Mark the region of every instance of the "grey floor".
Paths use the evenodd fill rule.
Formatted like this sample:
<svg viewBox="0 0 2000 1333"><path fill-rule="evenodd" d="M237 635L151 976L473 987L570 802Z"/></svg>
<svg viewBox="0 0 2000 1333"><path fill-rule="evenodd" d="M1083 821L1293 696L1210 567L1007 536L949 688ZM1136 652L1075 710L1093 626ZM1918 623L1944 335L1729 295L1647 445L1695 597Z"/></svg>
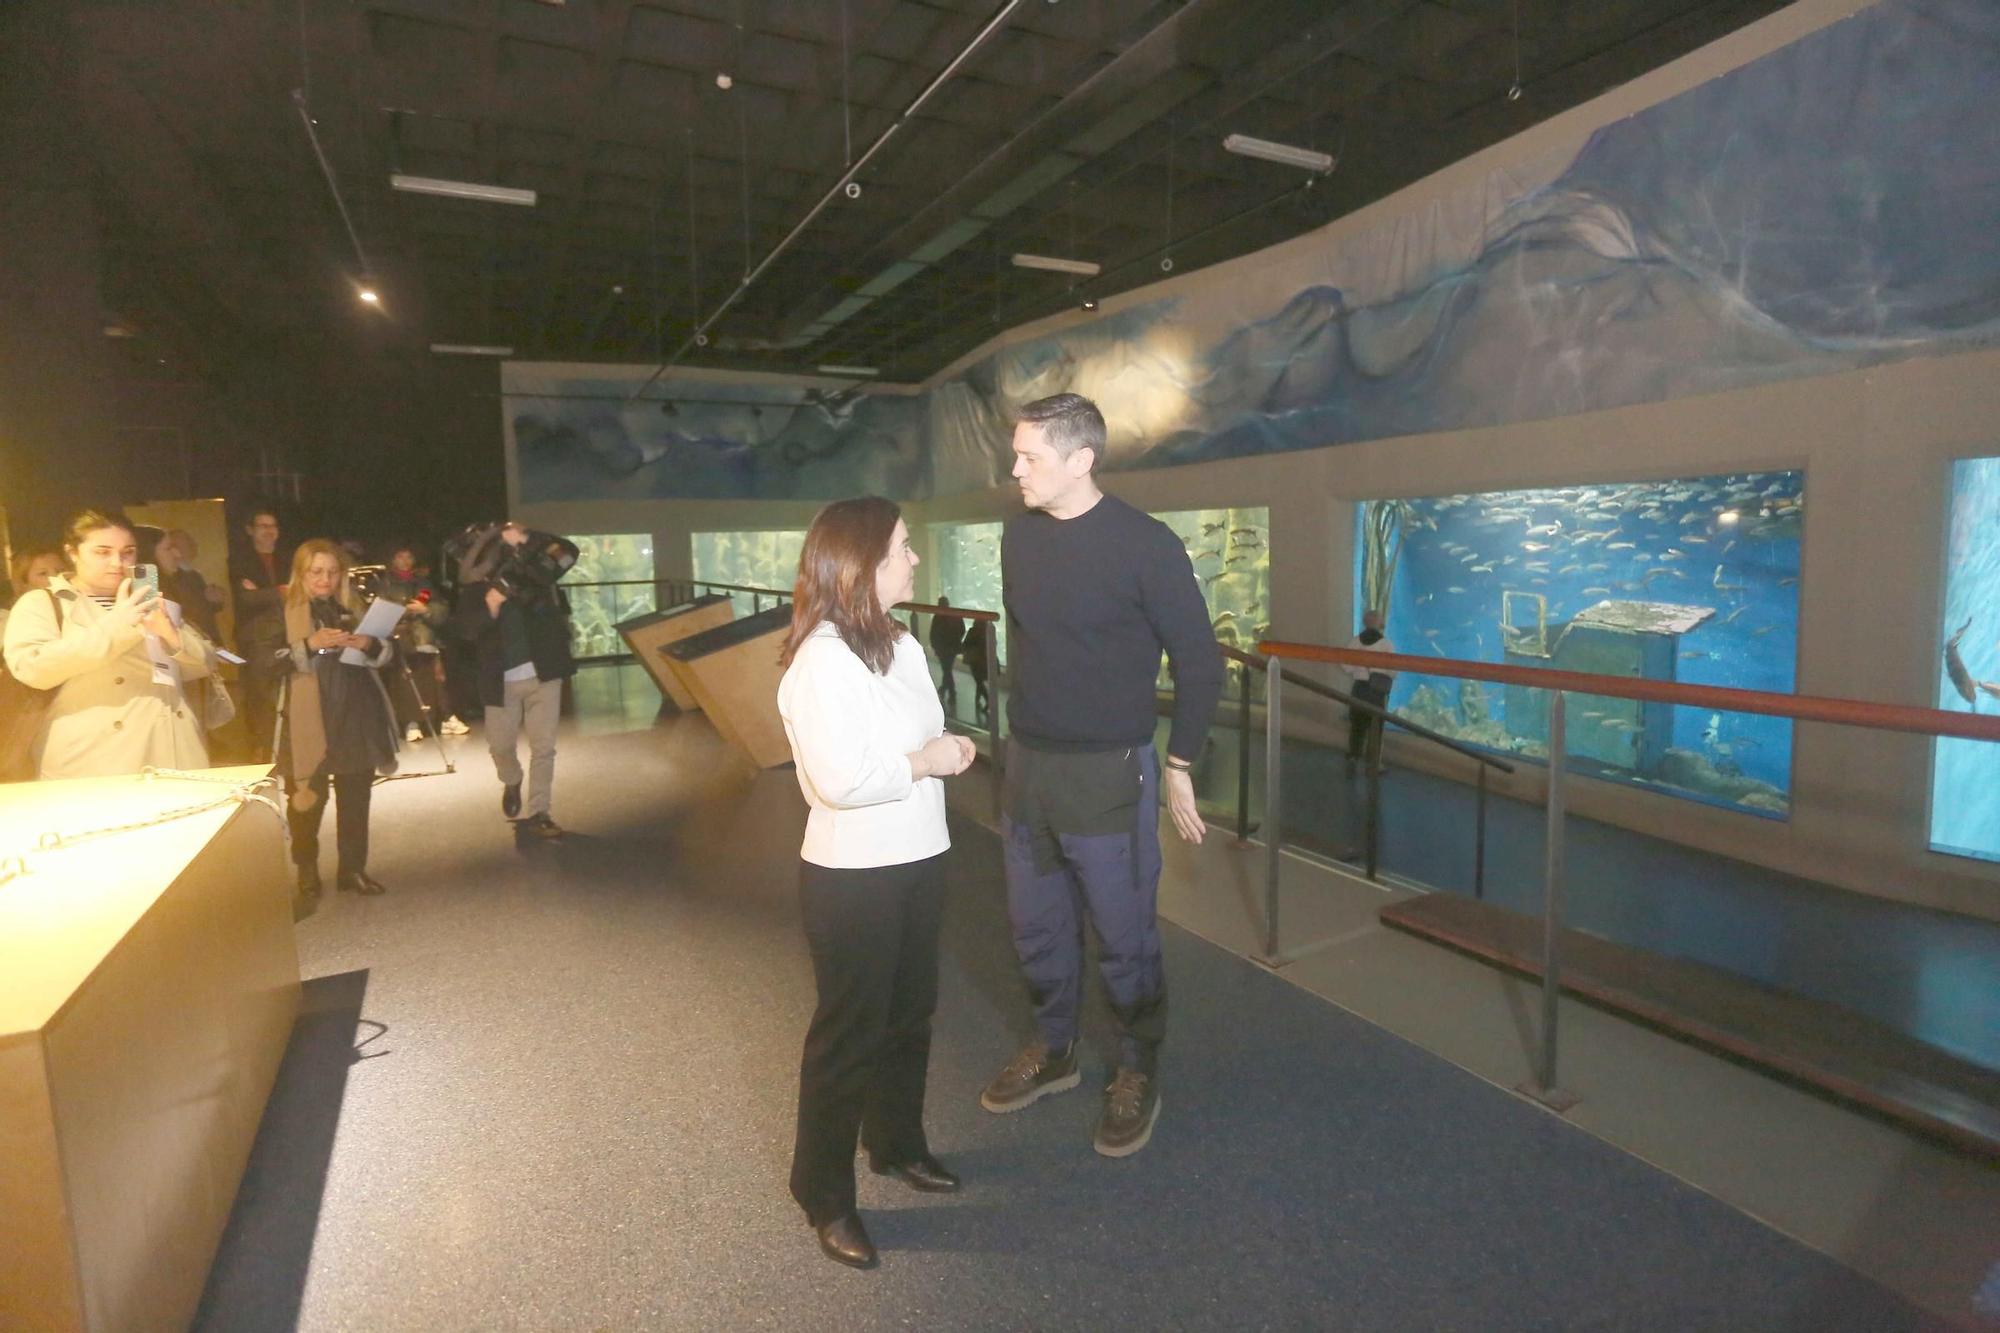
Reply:
<svg viewBox="0 0 2000 1333"><path fill-rule="evenodd" d="M1145 1153L1114 1163L1089 1151L1095 1084L1010 1118L980 1112L975 1093L1025 1030L991 834L957 822L928 1120L934 1147L968 1179L964 1194L939 1201L864 1178L861 1203L885 1255L879 1272L855 1273L824 1262L785 1190L797 1053L813 989L790 894L803 811L791 773L749 771L697 716L621 731L642 709L614 706L565 731L555 815L575 832L559 845L517 846L496 811L497 790L477 736L456 754L461 771L378 788L372 869L392 890L377 901L332 895L298 930L308 999L202 1308L201 1329L374 1329L866 1327L1889 1329L1927 1326L1919 1312L1877 1285L1581 1131L1187 933L1166 928L1174 1013L1160 1129ZM1096 1064L1107 1045L1101 1013L1090 1036Z"/></svg>

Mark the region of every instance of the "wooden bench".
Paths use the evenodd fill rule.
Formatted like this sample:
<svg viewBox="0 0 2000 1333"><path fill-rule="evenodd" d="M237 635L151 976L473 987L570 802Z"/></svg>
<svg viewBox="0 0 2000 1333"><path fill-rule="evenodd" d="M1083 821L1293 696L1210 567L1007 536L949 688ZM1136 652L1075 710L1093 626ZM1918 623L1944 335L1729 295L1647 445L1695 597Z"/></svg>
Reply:
<svg viewBox="0 0 2000 1333"><path fill-rule="evenodd" d="M2000 1074L1969 1063L1844 1008L1773 989L1712 966L1671 958L1567 929L1562 936L1561 989L1613 1012L1633 1017L1673 1035L1729 1054L1860 1106L1981 1157L2000 1158ZM1379 914L1384 924L1531 977L1542 976L1541 920L1449 893L1433 893L1390 905Z"/></svg>

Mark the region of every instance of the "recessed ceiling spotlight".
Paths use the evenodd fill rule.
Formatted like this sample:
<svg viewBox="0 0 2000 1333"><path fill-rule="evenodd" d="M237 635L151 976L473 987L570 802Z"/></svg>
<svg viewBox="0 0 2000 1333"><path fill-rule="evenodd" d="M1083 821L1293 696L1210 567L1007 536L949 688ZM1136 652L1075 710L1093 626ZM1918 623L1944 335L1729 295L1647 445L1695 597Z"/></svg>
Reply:
<svg viewBox="0 0 2000 1333"><path fill-rule="evenodd" d="M358 291L358 296L361 301L372 305L379 303L379 295L373 288L363 287Z"/></svg>
<svg viewBox="0 0 2000 1333"><path fill-rule="evenodd" d="M716 76L715 81L717 88L724 90L729 90L733 85L733 79L731 75L725 72L719 72Z"/></svg>
<svg viewBox="0 0 2000 1333"><path fill-rule="evenodd" d="M1094 312L1099 308L1099 304L1097 300L1093 298L1087 298L1081 302L1081 309L1086 312Z"/></svg>

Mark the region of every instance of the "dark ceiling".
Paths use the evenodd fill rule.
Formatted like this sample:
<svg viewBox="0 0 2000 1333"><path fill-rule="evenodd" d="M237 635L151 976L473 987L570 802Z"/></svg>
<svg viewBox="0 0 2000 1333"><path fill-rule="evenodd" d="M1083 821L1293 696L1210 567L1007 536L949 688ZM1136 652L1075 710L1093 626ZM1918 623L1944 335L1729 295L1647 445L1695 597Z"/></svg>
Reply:
<svg viewBox="0 0 2000 1333"><path fill-rule="evenodd" d="M506 345L521 357L803 371L828 363L877 367L885 380L925 379L1003 328L1153 281L1239 255L1309 230L1781 7L1773 0L825 0L268 0L230 5L84 4L69 11L75 78L102 226L108 315L249 345L324 346L371 319L388 354L427 357L430 342ZM392 171L534 189L535 207L440 199L390 190ZM1327 177L1222 151L1232 131L1315 148L1339 157ZM1089 282L1010 266L1015 251L1084 258L1104 268ZM354 236L316 159L292 90L301 89ZM858 198L833 188L892 125L896 130L857 174ZM354 300L364 261L384 303L364 313Z"/></svg>

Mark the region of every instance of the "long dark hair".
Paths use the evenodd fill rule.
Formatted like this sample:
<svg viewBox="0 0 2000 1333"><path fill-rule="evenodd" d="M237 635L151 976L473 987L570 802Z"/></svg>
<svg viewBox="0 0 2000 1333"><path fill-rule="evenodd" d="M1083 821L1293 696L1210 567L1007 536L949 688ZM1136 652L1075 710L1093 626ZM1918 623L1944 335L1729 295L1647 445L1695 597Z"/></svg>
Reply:
<svg viewBox="0 0 2000 1333"><path fill-rule="evenodd" d="M822 621L833 625L845 644L875 672L886 675L893 660L895 641L906 631L879 603L875 585L877 569L886 557L900 514L899 506L883 497L869 496L830 503L816 515L804 541L794 591L792 624L779 663L789 666L800 647Z"/></svg>

